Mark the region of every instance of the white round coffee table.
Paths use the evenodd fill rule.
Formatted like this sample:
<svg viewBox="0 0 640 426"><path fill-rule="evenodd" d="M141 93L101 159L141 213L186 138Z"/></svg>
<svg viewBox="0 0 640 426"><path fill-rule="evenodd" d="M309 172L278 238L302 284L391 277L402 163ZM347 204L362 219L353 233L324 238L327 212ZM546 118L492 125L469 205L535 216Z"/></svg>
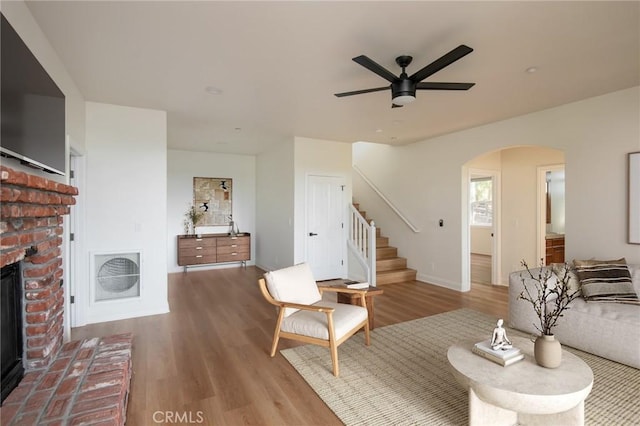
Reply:
<svg viewBox="0 0 640 426"><path fill-rule="evenodd" d="M449 347L447 355L454 377L469 393L469 425L549 425L553 424L572 425L584 425L584 401L590 392L593 384L593 373L589 366L578 357L563 349L561 365L555 369L549 369L537 366L533 354L533 343L528 339L517 337L511 337L514 346L520 348L525 355L525 359L506 367L497 364L471 352L472 345L482 340L462 342Z"/></svg>

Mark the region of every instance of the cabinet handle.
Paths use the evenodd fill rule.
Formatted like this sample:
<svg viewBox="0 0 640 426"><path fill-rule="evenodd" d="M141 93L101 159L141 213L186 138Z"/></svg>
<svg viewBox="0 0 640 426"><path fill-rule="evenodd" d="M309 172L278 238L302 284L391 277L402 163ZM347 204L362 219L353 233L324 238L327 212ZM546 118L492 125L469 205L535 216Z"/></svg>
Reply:
<svg viewBox="0 0 640 426"><path fill-rule="evenodd" d="M196 241L202 241L202 238L197 238Z"/></svg>
<svg viewBox="0 0 640 426"><path fill-rule="evenodd" d="M196 247L196 250L201 250L204 248L202 247Z"/></svg>
<svg viewBox="0 0 640 426"><path fill-rule="evenodd" d="M233 256L236 256L238 254L235 252L230 254Z"/></svg>
<svg viewBox="0 0 640 426"><path fill-rule="evenodd" d="M196 258L201 258L204 256L200 255L196 255Z"/></svg>
<svg viewBox="0 0 640 426"><path fill-rule="evenodd" d="M234 244L230 246L233 248L237 247L237 244Z"/></svg>

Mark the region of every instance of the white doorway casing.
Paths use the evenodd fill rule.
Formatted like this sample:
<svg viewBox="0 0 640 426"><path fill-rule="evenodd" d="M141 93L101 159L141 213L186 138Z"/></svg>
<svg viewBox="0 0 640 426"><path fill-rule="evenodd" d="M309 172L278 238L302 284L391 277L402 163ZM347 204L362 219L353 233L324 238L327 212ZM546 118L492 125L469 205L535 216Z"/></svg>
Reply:
<svg viewBox="0 0 640 426"><path fill-rule="evenodd" d="M462 277L463 291L468 291L470 287L471 275L470 271L471 267L471 218L470 199L469 195L471 178L478 176L483 176L490 177L492 181L492 191L493 213L491 231L491 255L492 259L491 272L491 278L492 284L502 285L501 270L501 221L500 217L501 207L501 175L500 171L494 170L472 169L467 167L463 167L463 188L462 192L463 196L462 205L463 210L462 221L463 252L464 258L462 264Z"/></svg>
<svg viewBox="0 0 640 426"><path fill-rule="evenodd" d="M69 328L82 326L87 324L85 311L87 307L88 298L85 294L86 286L78 285L81 278L85 276L86 260L83 255L84 227L84 193L85 157L72 151L70 158L70 166L73 176L70 180L70 185L77 187L80 194L75 197L77 203L70 207L70 214L68 219L69 227L69 263L67 267L67 273L65 297L65 316L68 320Z"/></svg>
<svg viewBox="0 0 640 426"><path fill-rule="evenodd" d="M306 258L317 280L345 277L346 266L345 261L346 234L345 217L345 207L344 192L345 182L344 178L335 176L328 176L308 175L307 179L306 216L306 227L305 231L306 247Z"/></svg>
<svg viewBox="0 0 640 426"><path fill-rule="evenodd" d="M537 168L537 230L536 246L537 260L543 262L541 263L546 264L546 246L547 224L546 220L547 198L547 172L555 173L560 172L564 172L565 168L564 164L553 164L555 165L541 166ZM564 228L564 221L562 225L562 228ZM564 236L564 229L562 232Z"/></svg>

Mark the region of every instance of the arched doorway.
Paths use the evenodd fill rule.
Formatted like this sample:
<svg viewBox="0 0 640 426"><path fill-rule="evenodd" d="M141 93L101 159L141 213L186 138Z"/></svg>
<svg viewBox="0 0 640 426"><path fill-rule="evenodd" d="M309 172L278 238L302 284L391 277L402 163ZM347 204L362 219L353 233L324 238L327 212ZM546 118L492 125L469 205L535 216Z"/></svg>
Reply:
<svg viewBox="0 0 640 426"><path fill-rule="evenodd" d="M469 288L474 279L471 263L472 250L480 251L485 257L485 266L490 255L491 275L491 282L486 284L507 285L510 272L522 269L521 261L525 260L530 266L540 263L540 246L549 227L540 227L541 209L539 191L539 169L564 164L564 152L556 149L537 146L518 146L485 153L463 164L463 215L462 228L463 241L462 266L463 288ZM487 200L477 203L477 194L471 194L470 190L477 190L477 185L473 181L479 182L492 176L492 197L490 201L492 220L490 228L485 225L484 235L490 237L490 244L478 244L473 238L478 238L478 227L482 226L473 215L478 215L482 219L483 207L488 206ZM486 282L486 269L481 282ZM479 190L487 193L486 185ZM478 209L474 210L474 199Z"/></svg>

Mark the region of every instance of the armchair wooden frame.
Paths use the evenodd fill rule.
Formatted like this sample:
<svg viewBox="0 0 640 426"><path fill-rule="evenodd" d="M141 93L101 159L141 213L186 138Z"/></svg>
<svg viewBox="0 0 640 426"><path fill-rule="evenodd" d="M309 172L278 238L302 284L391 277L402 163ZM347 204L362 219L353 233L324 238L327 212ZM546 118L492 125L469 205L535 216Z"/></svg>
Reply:
<svg viewBox="0 0 640 426"><path fill-rule="evenodd" d="M333 316L335 308L292 303L275 300L270 294L266 285L265 279L261 278L259 281L260 290L267 301L278 308L278 314L270 356L274 357L276 353L278 344L280 338L284 338L318 345L330 348L334 376L339 377L339 368L337 347L362 328L364 328L365 338L365 345L370 346L370 333L368 315L366 319L358 324L346 333L340 338L336 340ZM284 318L285 308L291 308L327 314L328 340L287 332L281 330L281 325ZM366 290L335 287L318 286L321 295L324 292L360 294L361 306L366 309Z"/></svg>

